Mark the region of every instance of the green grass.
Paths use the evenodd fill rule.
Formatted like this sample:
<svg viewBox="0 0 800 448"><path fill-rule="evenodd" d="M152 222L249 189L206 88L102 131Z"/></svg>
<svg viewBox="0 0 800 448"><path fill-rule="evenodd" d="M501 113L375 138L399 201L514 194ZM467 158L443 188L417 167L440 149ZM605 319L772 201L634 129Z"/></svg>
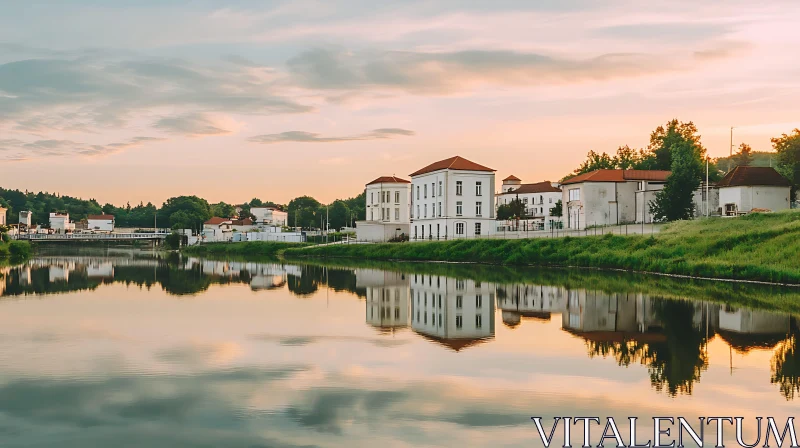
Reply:
<svg viewBox="0 0 800 448"><path fill-rule="evenodd" d="M196 246L190 246L183 249L182 252L190 255L207 256L262 257L275 257L287 249L304 247L310 245L306 243L272 242L260 241L254 241L252 242L228 243L209 243Z"/></svg>
<svg viewBox="0 0 800 448"><path fill-rule="evenodd" d="M653 236L620 236L607 234L602 236L527 239L517 240L464 240L394 244L335 245L300 249L287 247L282 253L288 258L335 257L376 260L437 261L486 263L508 265L565 266L589 267L714 278L800 284L800 211L788 211L779 213L754 214L739 218L705 219L672 223Z"/></svg>

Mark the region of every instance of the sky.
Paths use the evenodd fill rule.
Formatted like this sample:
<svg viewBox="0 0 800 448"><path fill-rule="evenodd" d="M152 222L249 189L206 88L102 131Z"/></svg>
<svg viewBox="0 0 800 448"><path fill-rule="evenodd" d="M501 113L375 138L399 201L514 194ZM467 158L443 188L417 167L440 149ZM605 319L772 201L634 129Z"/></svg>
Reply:
<svg viewBox="0 0 800 448"><path fill-rule="evenodd" d="M0 187L52 192L115 203L161 202L171 196L194 194L212 201L243 202L255 197L282 203L306 194L325 202L360 194L366 182L383 175L404 176L437 160L459 155L497 170L497 181L513 173L527 182L559 179L577 167L589 150L613 152L619 146L646 147L651 131L673 118L695 122L711 157L728 155L732 128L734 146L746 141L756 150L771 150L770 138L800 127L800 58L795 57L800 41L796 23L800 10L798 1L684 0L640 2L631 0L429 1L293 1L32 0L5 4L0 19Z"/></svg>

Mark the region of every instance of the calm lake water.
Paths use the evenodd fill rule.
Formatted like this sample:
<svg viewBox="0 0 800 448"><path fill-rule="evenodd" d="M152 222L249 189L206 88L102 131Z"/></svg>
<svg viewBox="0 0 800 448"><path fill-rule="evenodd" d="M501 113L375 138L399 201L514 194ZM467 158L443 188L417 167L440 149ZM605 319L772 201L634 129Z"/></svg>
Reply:
<svg viewBox="0 0 800 448"><path fill-rule="evenodd" d="M798 291L629 277L614 273L526 270L479 266L406 264L313 265L207 260L122 251L99 254L39 256L23 266L0 268L0 447L268 447L542 446L530 416L613 416L627 426L628 416L742 416L754 428L756 416L792 417L800 407L800 353L797 346L798 322L793 315L703 299L729 300L750 306L773 293L792 300ZM573 429L573 445L581 446L580 428Z"/></svg>

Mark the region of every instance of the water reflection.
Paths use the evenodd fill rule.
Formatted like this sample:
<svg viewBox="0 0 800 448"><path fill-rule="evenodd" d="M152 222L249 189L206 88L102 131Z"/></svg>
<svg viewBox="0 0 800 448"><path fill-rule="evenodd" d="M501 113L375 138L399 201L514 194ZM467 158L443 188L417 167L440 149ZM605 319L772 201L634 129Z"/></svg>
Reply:
<svg viewBox="0 0 800 448"><path fill-rule="evenodd" d="M121 284L147 290L157 285L171 295L198 295L213 285L246 284L255 292L287 291L297 298L312 298L322 290L344 293L363 301L364 322L385 336L407 332L448 351L461 352L496 340L496 321L514 334L527 326L545 345L552 337L551 324L560 325L560 331L583 343L588 358L611 359L620 367L642 366L646 369L651 387L670 396L690 395L709 367L709 343L717 338L724 342L730 352L731 370L734 352L746 357L752 352L771 351L770 380L788 401L800 394L800 358L797 345L797 322L791 315L697 300L678 300L640 292L618 292L566 285L554 280L545 285L519 281L504 281L495 274L488 282L485 275L452 275L428 273L412 265L392 270L364 267L354 268L307 264L207 260L189 257L131 254L116 256L50 256L37 258L24 265L0 270L0 296L7 297L64 293L96 289L103 285ZM286 346L306 345L295 343Z"/></svg>

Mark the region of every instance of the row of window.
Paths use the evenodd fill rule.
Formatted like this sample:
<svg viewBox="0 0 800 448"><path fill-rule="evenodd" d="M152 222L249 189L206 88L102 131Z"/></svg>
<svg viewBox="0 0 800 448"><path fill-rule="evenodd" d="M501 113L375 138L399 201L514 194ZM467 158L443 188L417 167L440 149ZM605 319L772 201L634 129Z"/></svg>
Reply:
<svg viewBox="0 0 800 448"><path fill-rule="evenodd" d="M455 324L456 322L456 329L460 329L463 328L463 315L456 315ZM475 328L482 328L482 315L475 315ZM438 327L443 327L443 315L438 313ZM435 313L431 313L431 319L433 325L437 325L437 319ZM428 316L427 312L422 314L424 320L423 324L428 325ZM416 321L420 324L420 313L418 310L416 317Z"/></svg>
<svg viewBox="0 0 800 448"><path fill-rule="evenodd" d="M391 208L381 208L381 221L389 221L391 218ZM394 220L399 222L400 218L400 208L394 208ZM371 219L376 220L374 215L375 211L374 209L369 212L372 214Z"/></svg>
<svg viewBox="0 0 800 448"><path fill-rule="evenodd" d="M466 286L466 283L464 279L455 279L455 286L457 290L464 290ZM424 275L420 281L416 273L414 276L414 283L419 283L424 285ZM476 280L474 283L474 288L479 288L483 285L481 281ZM441 276L436 276L437 287L441 287ZM428 282L429 286L432 286L432 282L433 276L428 276ZM417 296L419 296L419 292L417 292ZM412 289L412 296L414 291ZM492 294L489 295L492 296Z"/></svg>
<svg viewBox="0 0 800 448"><path fill-rule="evenodd" d="M442 181L438 181L438 196L436 193L436 182L432 182L430 185L430 191L431 197L443 196L443 185ZM428 196L428 183L422 185L422 190L421 190L419 185L416 186L416 199L420 200L420 192L422 191L422 197L426 199ZM482 196L482 181L475 181L475 196ZM459 196L463 195L463 181L456 181L456 195Z"/></svg>
<svg viewBox="0 0 800 448"><path fill-rule="evenodd" d="M416 207L416 218L428 218L428 204L423 204L421 209L419 203ZM442 202L438 202L438 209L436 203L432 204L431 211L431 217L441 217L443 212ZM463 216L463 201L456 201L456 216L459 217ZM475 217L482 217L482 202L475 202Z"/></svg>
<svg viewBox="0 0 800 448"><path fill-rule="evenodd" d="M425 229L425 225L418 226L414 225L414 239L420 238L424 239L426 236ZM457 222L455 225L455 235L460 236L466 235L465 234L466 223L462 222ZM482 223L474 223L474 235L477 236L481 235L482 231ZM436 233L435 238L447 237L447 229L445 226L445 232L442 236L440 232L440 224L436 224ZM428 238L434 238L432 224L428 224Z"/></svg>
<svg viewBox="0 0 800 448"><path fill-rule="evenodd" d="M482 308L482 295L475 295L475 308L479 309ZM456 308L463 308L463 296L457 294L456 299ZM428 296L426 291L423 295L422 305L426 307L428 306ZM437 306L436 300L436 296L433 294L431 294L431 306ZM442 297L440 293L438 296L438 308L442 308ZM421 305L420 304L420 295L417 291L417 306Z"/></svg>
<svg viewBox="0 0 800 448"><path fill-rule="evenodd" d="M380 203L391 203L392 192L390 191L380 191ZM394 191L394 203L398 204L400 203L401 193L400 191ZM370 192L370 205L375 204L374 196L374 192Z"/></svg>

